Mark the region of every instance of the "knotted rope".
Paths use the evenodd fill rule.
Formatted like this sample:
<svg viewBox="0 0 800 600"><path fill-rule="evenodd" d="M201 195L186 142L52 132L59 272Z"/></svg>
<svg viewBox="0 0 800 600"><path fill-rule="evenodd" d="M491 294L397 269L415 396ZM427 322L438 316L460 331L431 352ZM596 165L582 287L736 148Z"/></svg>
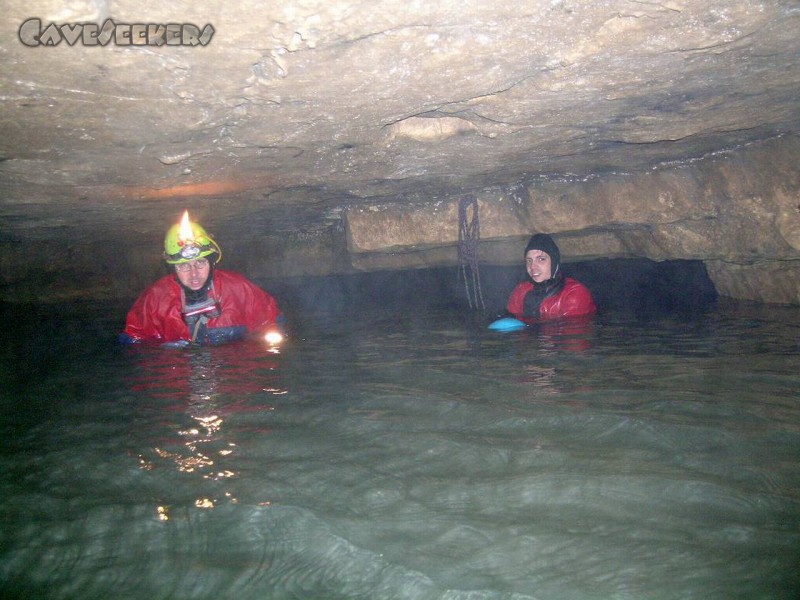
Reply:
<svg viewBox="0 0 800 600"><path fill-rule="evenodd" d="M459 199L459 230L458 251L460 271L459 276L463 273L466 294L470 308L478 308L485 309L481 288L478 258L478 244L480 236L478 209L478 202L476 196L469 196ZM468 211L472 207L471 219L468 219ZM467 271L468 267L470 272L469 277Z"/></svg>

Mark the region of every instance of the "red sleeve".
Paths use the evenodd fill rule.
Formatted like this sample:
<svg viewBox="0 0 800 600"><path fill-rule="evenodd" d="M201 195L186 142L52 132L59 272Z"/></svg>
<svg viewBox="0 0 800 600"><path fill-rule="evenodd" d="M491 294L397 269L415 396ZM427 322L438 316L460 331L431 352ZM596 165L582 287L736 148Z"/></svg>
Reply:
<svg viewBox="0 0 800 600"><path fill-rule="evenodd" d="M148 332L150 332L153 328L148 317L149 312L147 308L148 303L147 292L143 292L138 298L127 314L124 332L131 340L136 342L141 341L149 337Z"/></svg>
<svg viewBox="0 0 800 600"><path fill-rule="evenodd" d="M564 301L564 316L570 317L587 315L596 313L596 306L589 290L582 284L575 282L575 286L570 291Z"/></svg>
<svg viewBox="0 0 800 600"><path fill-rule="evenodd" d="M209 327L245 326L250 333L259 333L271 328L280 316L281 312L275 299L247 278L239 273L218 270L215 274L215 289L219 296L223 308L221 316L210 323Z"/></svg>
<svg viewBox="0 0 800 600"><path fill-rule="evenodd" d="M247 282L249 290L250 300L247 304L246 313L247 326L248 330L258 333L266 329L275 324L281 312L275 299L269 294L248 280Z"/></svg>
<svg viewBox="0 0 800 600"><path fill-rule="evenodd" d="M533 287L532 283L525 281L523 281L515 287L510 296L506 308L508 312L518 317L522 316L524 313L524 300L526 295Z"/></svg>
<svg viewBox="0 0 800 600"><path fill-rule="evenodd" d="M550 299L545 299L542 304L541 311L543 317L548 318L574 317L594 314L597 310L590 292L584 285L572 279L568 279L564 288L560 294Z"/></svg>
<svg viewBox="0 0 800 600"><path fill-rule="evenodd" d="M133 341L173 341L185 338L188 332L181 316L179 289L175 283L172 276L166 276L144 291L135 302L127 314L124 333L128 335Z"/></svg>

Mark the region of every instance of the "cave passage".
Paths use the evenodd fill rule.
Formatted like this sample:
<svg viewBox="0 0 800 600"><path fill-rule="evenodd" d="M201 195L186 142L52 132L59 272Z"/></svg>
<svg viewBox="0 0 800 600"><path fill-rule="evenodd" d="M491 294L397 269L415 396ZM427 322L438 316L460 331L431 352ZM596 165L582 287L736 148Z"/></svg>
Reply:
<svg viewBox="0 0 800 600"><path fill-rule="evenodd" d="M449 307L455 310L470 311L463 278L457 267L448 267L284 279L259 282L276 297L291 320L317 314L341 313L350 315L361 312L388 317L418 314L430 309ZM602 259L562 264L565 274L585 284L591 291L600 314L617 313L645 318L667 314L700 312L715 304L718 295L701 261L691 260L654 261L647 259ZM514 266L481 265L480 282L487 317L502 311L513 287L526 277L524 265Z"/></svg>

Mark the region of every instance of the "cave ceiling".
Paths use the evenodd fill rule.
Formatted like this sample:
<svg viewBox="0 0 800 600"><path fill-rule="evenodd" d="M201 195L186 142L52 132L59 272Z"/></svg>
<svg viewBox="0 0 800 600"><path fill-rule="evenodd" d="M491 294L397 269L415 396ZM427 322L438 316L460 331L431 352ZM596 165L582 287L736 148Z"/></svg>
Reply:
<svg viewBox="0 0 800 600"><path fill-rule="evenodd" d="M800 4L795 0L684 0L374 1L290 0L259 2L248 0L147 2L127 0L57 2L6 0L0 34L2 110L0 121L0 229L5 240L74 239L163 231L184 206L218 227L230 227L245 236L328 227L346 207L361 204L426 202L495 186L518 186L542 180L601 177L607 173L644 171L800 130ZM108 22L115 26L113 36L99 43ZM180 32L166 44L162 28Z"/></svg>

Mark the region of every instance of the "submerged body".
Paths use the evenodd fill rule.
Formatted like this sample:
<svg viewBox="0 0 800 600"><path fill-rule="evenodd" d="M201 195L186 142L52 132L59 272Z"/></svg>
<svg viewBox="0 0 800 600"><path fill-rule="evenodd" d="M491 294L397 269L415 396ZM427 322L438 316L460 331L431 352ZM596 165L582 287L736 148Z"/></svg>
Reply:
<svg viewBox="0 0 800 600"><path fill-rule="evenodd" d="M596 307L590 292L583 284L571 278L565 278L563 286L560 291L541 300L539 307L539 314L536 318L544 320L592 315L596 312ZM510 313L516 318L524 321L533 318L532 314L527 316L525 309L526 296L531 293L535 293L537 285L530 281L524 281L517 285L512 292L509 298L506 309Z"/></svg>
<svg viewBox="0 0 800 600"><path fill-rule="evenodd" d="M218 315L206 321L206 341L213 341L222 334L242 337L248 333L257 334L264 333L275 325L281 319L281 312L274 298L240 274L221 270L215 270L209 294ZM175 275L167 275L156 282L139 297L128 313L124 333L132 342L147 341L162 342L191 341L194 336L184 315L185 308L182 288Z"/></svg>
<svg viewBox="0 0 800 600"><path fill-rule="evenodd" d="M595 314L596 308L591 293L583 284L571 278L565 277L560 268L561 258L560 251L554 240L548 234L534 234L525 249L524 256L528 279L515 287L507 301L506 311L516 319L529 323L533 321L585 316Z"/></svg>
<svg viewBox="0 0 800 600"><path fill-rule="evenodd" d="M173 272L157 281L141 294L127 314L124 332L120 334L119 341L123 343L153 342L180 346L193 342L201 344L218 344L238 340L250 335L275 335L282 321L282 315L274 298L242 275L216 269L222 255L221 248L202 226L191 221L186 210L181 221L168 230L164 242L164 259ZM267 343L276 343L276 337L266 338Z"/></svg>

